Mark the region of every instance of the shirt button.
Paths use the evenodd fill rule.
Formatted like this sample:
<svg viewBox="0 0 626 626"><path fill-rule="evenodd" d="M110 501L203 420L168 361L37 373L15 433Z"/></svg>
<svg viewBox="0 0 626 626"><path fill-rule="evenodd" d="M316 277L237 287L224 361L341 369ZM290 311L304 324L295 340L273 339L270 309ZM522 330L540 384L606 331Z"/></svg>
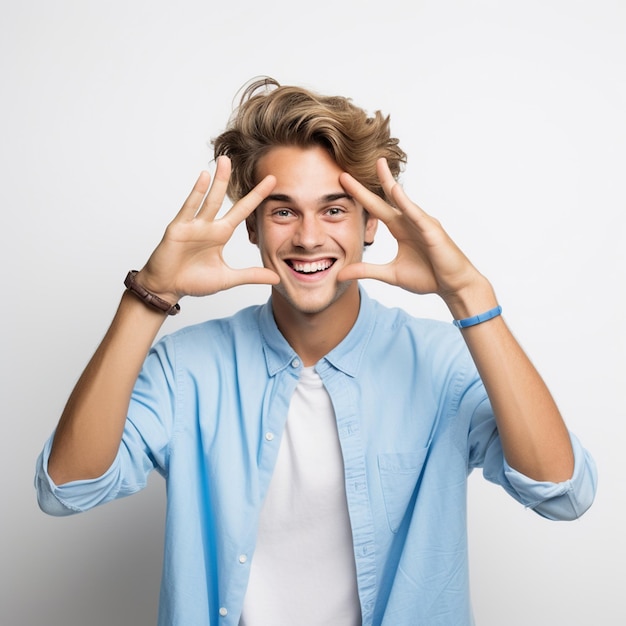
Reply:
<svg viewBox="0 0 626 626"><path fill-rule="evenodd" d="M225 607L221 607L219 610L219 615L223 617L227 616L228 612L226 608Z"/></svg>
<svg viewBox="0 0 626 626"><path fill-rule="evenodd" d="M274 438L274 434L271 432L267 432L265 435L265 439L268 441L272 441Z"/></svg>
<svg viewBox="0 0 626 626"><path fill-rule="evenodd" d="M247 557L245 554L243 554L238 557L239 563L243 564L247 562Z"/></svg>
<svg viewBox="0 0 626 626"><path fill-rule="evenodd" d="M296 358L292 360L291 364L293 368L298 368L300 365L300 360Z"/></svg>

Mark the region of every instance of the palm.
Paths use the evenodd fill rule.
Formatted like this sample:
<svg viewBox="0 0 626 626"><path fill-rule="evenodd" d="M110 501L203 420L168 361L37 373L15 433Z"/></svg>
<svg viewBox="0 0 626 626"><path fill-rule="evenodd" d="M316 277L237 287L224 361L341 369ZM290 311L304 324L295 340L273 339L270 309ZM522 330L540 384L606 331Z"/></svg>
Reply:
<svg viewBox="0 0 626 626"><path fill-rule="evenodd" d="M215 218L224 199L230 173L230 161L222 156L218 161L215 178L209 190L210 177L206 172L201 175L179 213L167 228L162 240L141 272L140 281L146 288L166 297L177 300L184 295L204 296L238 285L249 283L263 283L274 284L279 278L271 271L260 267L234 269L227 265L223 257L223 250L236 228L258 205L276 184L272 177L266 178L246 196L239 201L220 219Z"/></svg>
<svg viewBox="0 0 626 626"><path fill-rule="evenodd" d="M444 296L463 289L477 272L469 261L444 230L437 220L428 215L408 199L401 187L397 185L383 160L379 165L379 177L389 198L395 203L395 208L366 189L350 176L342 174L342 183L350 194L354 197L373 215L383 221L399 245L396 256L390 263L380 265L365 263L354 264L344 269L340 275L340 279L374 278L419 294L435 293Z"/></svg>

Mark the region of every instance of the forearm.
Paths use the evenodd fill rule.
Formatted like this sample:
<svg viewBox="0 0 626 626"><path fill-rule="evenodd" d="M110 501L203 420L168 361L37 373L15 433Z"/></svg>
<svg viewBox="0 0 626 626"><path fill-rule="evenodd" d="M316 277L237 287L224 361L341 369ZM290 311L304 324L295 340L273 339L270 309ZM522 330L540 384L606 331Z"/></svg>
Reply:
<svg viewBox="0 0 626 626"><path fill-rule="evenodd" d="M161 312L151 309L127 291L123 296L110 328L79 380L70 397L58 424L49 461L48 472L54 483L61 484L74 480L96 478L108 469L116 456L121 440L132 390L146 356L166 316Z"/></svg>
<svg viewBox="0 0 626 626"><path fill-rule="evenodd" d="M485 386L495 413L498 428L507 462L518 471L535 480L557 482L571 478L573 470L573 454L568 431L547 388L500 316L461 330ZM377 172L390 204L363 186L348 174L341 174L340 181L345 189L365 207L370 214L384 222L398 243L398 253L393 261L382 265L358 263L342 268L339 280L352 280L356 278L376 278L418 294L436 293L443 298L455 319L469 318L493 309L497 303L492 287L470 262L437 221L409 199L396 181L384 159L379 159Z"/></svg>
<svg viewBox="0 0 626 626"><path fill-rule="evenodd" d="M505 457L509 465L526 476L539 481L559 482L571 478L574 467L573 453L568 431L557 407L546 385L508 328L502 317L497 317L486 322L461 330L488 394L494 411ZM472 316L496 306L496 300L490 285L481 279L478 287L462 297L457 297L448 303L455 319Z"/></svg>
<svg viewBox="0 0 626 626"><path fill-rule="evenodd" d="M132 391L146 356L166 315L146 305L133 295L125 292L110 329L77 384L67 404L56 431L47 471L55 483L60 484L74 480L98 477L109 468L119 449ZM167 302L174 303L185 295L206 296L242 284L277 284L280 280L274 271L259 267L233 269L224 263L222 252L238 224L245 220L276 185L275 177L267 176L220 219L214 220L223 203L230 174L230 160L224 156L218 158L215 179L209 189L210 177L207 172L201 173L186 201L166 230L163 238L144 267L135 278L137 284Z"/></svg>

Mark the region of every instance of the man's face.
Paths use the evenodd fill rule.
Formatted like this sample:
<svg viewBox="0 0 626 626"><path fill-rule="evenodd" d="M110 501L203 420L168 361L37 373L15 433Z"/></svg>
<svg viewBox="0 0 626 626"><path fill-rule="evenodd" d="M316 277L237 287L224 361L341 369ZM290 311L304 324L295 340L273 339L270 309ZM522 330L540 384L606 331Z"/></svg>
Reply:
<svg viewBox="0 0 626 626"><path fill-rule="evenodd" d="M258 163L256 174L259 181L270 173L277 178L275 189L248 220L249 240L259 246L264 266L275 271L280 278L280 284L274 287L274 295L299 312L313 314L326 310L347 293L358 293L356 283L339 283L336 277L341 268L361 260L365 241L372 242L378 220L368 216L365 220L364 208L347 195L338 180L342 170L322 147L303 148L288 146L272 148Z"/></svg>

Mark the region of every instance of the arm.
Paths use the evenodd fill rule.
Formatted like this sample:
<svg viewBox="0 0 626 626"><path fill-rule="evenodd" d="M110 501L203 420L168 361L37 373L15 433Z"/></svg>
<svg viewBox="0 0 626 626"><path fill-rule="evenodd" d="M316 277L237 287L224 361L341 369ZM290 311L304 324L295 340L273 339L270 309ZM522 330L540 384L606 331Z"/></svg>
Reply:
<svg viewBox="0 0 626 626"><path fill-rule="evenodd" d="M132 390L144 360L165 318L165 314L147 306L132 294L125 293L109 329L71 394L56 430L48 466L48 473L56 484L82 479L97 478L108 469L116 456L121 440ZM215 219L224 199L230 172L230 160L220 156L212 186L208 173L202 172L189 196L145 266L136 276L136 282L172 304L185 295L208 295L242 284L278 283L278 277L271 271L261 267L236 270L226 266L222 256L223 249L237 227L273 189L276 180L270 176L263 180L220 219Z"/></svg>
<svg viewBox="0 0 626 626"><path fill-rule="evenodd" d="M530 478L540 481L560 482L571 478L574 467L573 453L568 431L547 387L500 316L480 324L461 330L487 391L494 411L505 456L510 466ZM382 158L378 164L378 173L386 194L394 207L367 190L348 174L342 174L341 182L345 189L373 215L385 223L399 244L396 259L385 265L359 263L344 268L339 276L340 281L372 277L420 294L437 293L445 301L455 319L470 317L491 309L497 305L495 293L487 279L482 276L450 238L438 222L411 202L394 178Z"/></svg>

